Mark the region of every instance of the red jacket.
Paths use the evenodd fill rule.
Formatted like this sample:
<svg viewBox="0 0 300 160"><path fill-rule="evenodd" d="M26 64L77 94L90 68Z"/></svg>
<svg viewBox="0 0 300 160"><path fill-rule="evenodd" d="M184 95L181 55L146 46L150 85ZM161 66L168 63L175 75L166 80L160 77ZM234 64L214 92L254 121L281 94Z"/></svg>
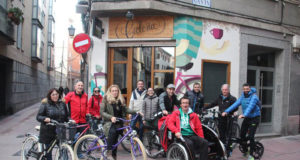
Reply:
<svg viewBox="0 0 300 160"><path fill-rule="evenodd" d="M180 123L180 111L178 110L175 111L174 110L170 117L167 124L168 127L171 131L173 133L181 132ZM197 135L202 138L204 138L204 136L201 121L200 122L199 118L196 113L195 114L194 112L189 115L190 117L189 121L190 123L191 128L194 132Z"/></svg>
<svg viewBox="0 0 300 160"><path fill-rule="evenodd" d="M102 101L103 97L101 95L97 96L94 95L89 99L88 104L87 113L88 113L94 116L95 117L100 116L100 105Z"/></svg>
<svg viewBox="0 0 300 160"><path fill-rule="evenodd" d="M78 123L86 123L86 119L85 118L87 109L88 97L86 93L83 93L81 96L75 93L75 90L74 92L70 92L64 97L65 101L66 104L70 103L70 107L71 119L75 120L77 124Z"/></svg>

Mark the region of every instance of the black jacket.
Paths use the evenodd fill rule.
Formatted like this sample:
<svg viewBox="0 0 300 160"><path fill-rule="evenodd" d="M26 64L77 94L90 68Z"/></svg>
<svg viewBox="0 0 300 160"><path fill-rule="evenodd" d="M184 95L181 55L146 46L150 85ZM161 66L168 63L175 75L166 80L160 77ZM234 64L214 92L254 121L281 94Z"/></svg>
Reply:
<svg viewBox="0 0 300 160"><path fill-rule="evenodd" d="M204 97L202 93L201 92L197 93L193 91L187 91L184 96L189 98L190 104L190 109L191 107L193 111L198 114L201 114L201 111L204 105Z"/></svg>
<svg viewBox="0 0 300 160"><path fill-rule="evenodd" d="M233 96L229 94L229 96L224 99L223 98L222 94L220 94L216 100L209 105L210 106L205 107L205 109L207 109L217 106L219 106L219 111L222 113L223 112L229 107L236 101L236 98ZM236 108L235 110L230 113L232 113L238 110Z"/></svg>
<svg viewBox="0 0 300 160"><path fill-rule="evenodd" d="M164 93L160 94L159 99L159 105L161 110L166 110L170 113L172 113L174 109L174 106L180 107L179 105L179 101L177 99L176 95L173 95L171 98L171 100L168 96L167 92L162 92Z"/></svg>
<svg viewBox="0 0 300 160"><path fill-rule="evenodd" d="M46 125L45 121L44 123L45 118L49 118L55 120L59 122L67 122L68 120L68 112L65 103L61 101L55 104L49 102L45 99L44 98L41 105L36 118L38 120L37 121L41 122L40 130L39 141L41 143L49 144L53 140L57 137L55 137L56 135L55 126Z"/></svg>

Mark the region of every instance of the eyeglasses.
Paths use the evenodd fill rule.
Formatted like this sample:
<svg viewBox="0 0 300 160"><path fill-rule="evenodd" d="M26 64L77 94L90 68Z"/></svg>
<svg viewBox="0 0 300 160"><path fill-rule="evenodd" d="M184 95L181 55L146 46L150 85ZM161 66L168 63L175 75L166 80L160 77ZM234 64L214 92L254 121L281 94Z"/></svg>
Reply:
<svg viewBox="0 0 300 160"><path fill-rule="evenodd" d="M94 92L99 92L97 93L101 92L99 90L95 90Z"/></svg>

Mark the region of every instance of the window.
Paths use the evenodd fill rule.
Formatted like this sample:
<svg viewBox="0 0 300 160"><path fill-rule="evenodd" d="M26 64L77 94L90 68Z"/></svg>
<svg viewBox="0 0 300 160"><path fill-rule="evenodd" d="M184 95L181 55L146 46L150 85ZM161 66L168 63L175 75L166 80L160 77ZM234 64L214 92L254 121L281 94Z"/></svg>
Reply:
<svg viewBox="0 0 300 160"><path fill-rule="evenodd" d="M220 87L223 86L221 85L226 83L230 84L230 62L219 61L203 60L202 63L202 76L201 74L202 80L202 85L201 85L203 93L204 93L205 97L205 103L210 103L216 99L220 92ZM218 75L217 77L216 79L216 75Z"/></svg>
<svg viewBox="0 0 300 160"><path fill-rule="evenodd" d="M32 27L32 48L31 53L32 57L34 57L40 59L40 62L43 58L44 42L44 37L42 33L42 31L38 26L38 25L33 24Z"/></svg>
<svg viewBox="0 0 300 160"><path fill-rule="evenodd" d="M7 0L0 0L0 6L5 9L7 8Z"/></svg>
<svg viewBox="0 0 300 160"><path fill-rule="evenodd" d="M45 23L45 14L43 10L41 13L41 23L44 27Z"/></svg>
<svg viewBox="0 0 300 160"><path fill-rule="evenodd" d="M24 24L20 23L17 27L17 47L18 49L22 49L22 25Z"/></svg>

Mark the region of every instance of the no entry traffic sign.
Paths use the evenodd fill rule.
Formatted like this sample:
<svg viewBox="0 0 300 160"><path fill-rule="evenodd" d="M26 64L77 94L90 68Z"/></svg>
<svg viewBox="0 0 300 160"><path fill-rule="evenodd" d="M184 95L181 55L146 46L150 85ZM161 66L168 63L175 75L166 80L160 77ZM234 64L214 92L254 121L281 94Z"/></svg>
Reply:
<svg viewBox="0 0 300 160"><path fill-rule="evenodd" d="M91 40L90 38L87 34L81 33L77 35L76 35L73 41L73 47L76 52L80 54L85 53L88 51L91 46Z"/></svg>

